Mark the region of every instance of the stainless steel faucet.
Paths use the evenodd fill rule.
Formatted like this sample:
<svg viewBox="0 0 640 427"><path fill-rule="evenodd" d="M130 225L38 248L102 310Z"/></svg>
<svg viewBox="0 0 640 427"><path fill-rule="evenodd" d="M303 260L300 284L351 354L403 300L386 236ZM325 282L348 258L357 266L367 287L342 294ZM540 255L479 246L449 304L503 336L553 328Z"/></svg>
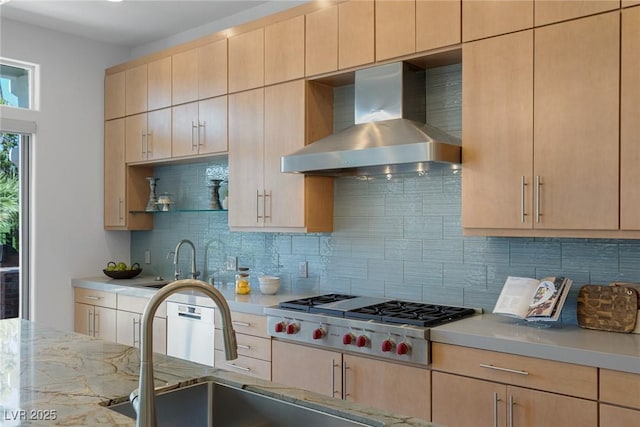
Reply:
<svg viewBox="0 0 640 427"><path fill-rule="evenodd" d="M219 310L222 320L222 328L225 354L226 360L232 360L237 358L237 345L235 332L232 325L230 310L224 297L216 288L200 280L188 279L182 279L171 283L163 287L150 299L145 308L142 319L142 331L140 351L141 356L139 384L138 389L133 391L129 397L137 414L136 427L155 427L156 423L154 382L152 341L153 331L152 325L155 314L161 303L169 296L179 291L188 290L199 291L212 299Z"/></svg>
<svg viewBox="0 0 640 427"><path fill-rule="evenodd" d="M179 255L180 249L183 244L187 244L191 246L192 258L192 268L191 275L192 279L196 279L200 274L200 272L196 270L196 261L195 246L190 240L184 239L179 241L174 252L174 274L175 280L179 280L180 276L179 266L178 261L179 263Z"/></svg>

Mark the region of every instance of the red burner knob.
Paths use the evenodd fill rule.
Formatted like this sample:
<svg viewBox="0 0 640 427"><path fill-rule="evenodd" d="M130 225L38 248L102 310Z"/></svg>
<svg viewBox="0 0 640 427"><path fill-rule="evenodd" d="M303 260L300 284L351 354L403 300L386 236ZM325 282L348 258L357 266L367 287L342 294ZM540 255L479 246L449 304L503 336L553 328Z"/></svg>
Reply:
<svg viewBox="0 0 640 427"><path fill-rule="evenodd" d="M357 347L365 347L369 345L369 341L368 337L364 335L361 335L357 337L356 344Z"/></svg>
<svg viewBox="0 0 640 427"><path fill-rule="evenodd" d="M382 352L389 352L393 350L395 345L395 344L392 339L387 339L383 341L382 340L381 348Z"/></svg>
<svg viewBox="0 0 640 427"><path fill-rule="evenodd" d="M326 332L324 328L318 328L314 330L312 334L312 338L315 340L322 339L326 334Z"/></svg>
<svg viewBox="0 0 640 427"><path fill-rule="evenodd" d="M398 355L404 355L408 354L411 350L411 346L409 343L405 342L400 342L397 347L396 352Z"/></svg>
<svg viewBox="0 0 640 427"><path fill-rule="evenodd" d="M291 323L286 326L286 333L290 335L295 334L299 331L299 327L297 324Z"/></svg>
<svg viewBox="0 0 640 427"><path fill-rule="evenodd" d="M281 333L285 332L286 325L285 322L279 322L275 324L275 328L274 328L276 333Z"/></svg>
<svg viewBox="0 0 640 427"><path fill-rule="evenodd" d="M353 342L355 338L354 334L350 333L347 333L343 335L343 339L342 341L344 345L351 345Z"/></svg>

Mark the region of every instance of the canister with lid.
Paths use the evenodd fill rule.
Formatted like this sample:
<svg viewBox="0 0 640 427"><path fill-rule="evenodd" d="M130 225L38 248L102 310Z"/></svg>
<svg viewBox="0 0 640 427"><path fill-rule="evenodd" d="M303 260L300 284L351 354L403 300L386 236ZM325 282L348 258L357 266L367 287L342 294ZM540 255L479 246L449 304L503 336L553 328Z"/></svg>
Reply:
<svg viewBox="0 0 640 427"><path fill-rule="evenodd" d="M236 275L235 282L235 292L240 295L249 294L251 290L250 286L249 271L249 267L239 267Z"/></svg>

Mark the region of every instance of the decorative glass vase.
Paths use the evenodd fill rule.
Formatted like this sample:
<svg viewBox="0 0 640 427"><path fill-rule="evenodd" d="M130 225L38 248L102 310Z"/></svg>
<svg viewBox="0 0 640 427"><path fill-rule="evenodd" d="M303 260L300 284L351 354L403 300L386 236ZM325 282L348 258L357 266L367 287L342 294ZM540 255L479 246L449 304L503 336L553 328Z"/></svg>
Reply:
<svg viewBox="0 0 640 427"><path fill-rule="evenodd" d="M146 177L149 183L150 187L150 193L148 202L145 210L149 212L153 212L158 210L156 192L156 184L159 178L151 177Z"/></svg>

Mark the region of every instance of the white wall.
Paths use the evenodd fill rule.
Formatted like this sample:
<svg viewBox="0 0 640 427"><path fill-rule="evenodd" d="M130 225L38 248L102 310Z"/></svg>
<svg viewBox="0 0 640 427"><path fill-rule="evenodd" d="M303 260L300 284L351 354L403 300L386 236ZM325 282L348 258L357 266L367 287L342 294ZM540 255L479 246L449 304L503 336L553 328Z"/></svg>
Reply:
<svg viewBox="0 0 640 427"><path fill-rule="evenodd" d="M68 330L73 330L73 297L70 282L73 277L99 276L106 262L113 259L129 260L130 232L104 232L103 227L103 81L105 68L127 60L130 50L84 39L1 18L0 25L0 56L40 64L41 82L40 112L34 112L3 108L0 113L5 118L36 121L37 133L33 144L31 168L32 173L31 264L31 319L51 326Z"/></svg>

